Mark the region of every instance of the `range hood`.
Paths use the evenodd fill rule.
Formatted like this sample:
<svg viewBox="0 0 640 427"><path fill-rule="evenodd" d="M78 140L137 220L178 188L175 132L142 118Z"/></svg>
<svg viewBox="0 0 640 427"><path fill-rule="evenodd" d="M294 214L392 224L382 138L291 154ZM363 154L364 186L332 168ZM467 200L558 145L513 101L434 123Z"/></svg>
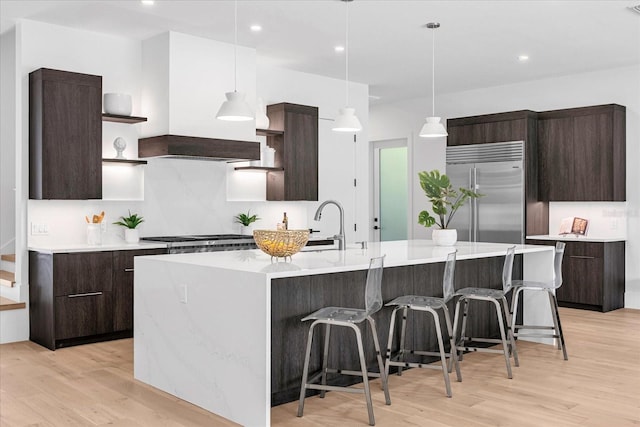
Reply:
<svg viewBox="0 0 640 427"><path fill-rule="evenodd" d="M138 139L138 158L174 158L215 161L244 161L260 159L260 143L255 141L246 141L172 135L157 136Z"/></svg>

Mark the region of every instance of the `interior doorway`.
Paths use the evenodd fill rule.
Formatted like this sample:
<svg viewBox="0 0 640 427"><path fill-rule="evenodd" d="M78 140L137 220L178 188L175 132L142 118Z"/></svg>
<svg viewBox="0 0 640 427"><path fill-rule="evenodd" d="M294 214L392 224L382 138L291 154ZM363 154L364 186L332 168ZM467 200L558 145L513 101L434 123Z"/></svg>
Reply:
<svg viewBox="0 0 640 427"><path fill-rule="evenodd" d="M408 152L406 139L395 139L393 140L376 141L372 143L372 166L373 174L372 178L373 200L373 241L408 240L408 211L409 207L408 176Z"/></svg>

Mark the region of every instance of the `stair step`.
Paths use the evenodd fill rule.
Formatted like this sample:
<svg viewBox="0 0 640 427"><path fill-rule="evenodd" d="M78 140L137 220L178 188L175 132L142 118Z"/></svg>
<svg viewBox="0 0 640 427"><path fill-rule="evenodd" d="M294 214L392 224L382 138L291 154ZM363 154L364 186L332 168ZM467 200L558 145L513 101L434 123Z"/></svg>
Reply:
<svg viewBox="0 0 640 427"><path fill-rule="evenodd" d="M15 263L15 254L2 254L0 257L1 260Z"/></svg>
<svg viewBox="0 0 640 427"><path fill-rule="evenodd" d="M0 270L0 285L8 287L14 287L15 283L15 274L4 270Z"/></svg>
<svg viewBox="0 0 640 427"><path fill-rule="evenodd" d="M9 310L22 309L26 307L26 303L24 302L17 302L10 299L4 297L0 297L0 311L7 310Z"/></svg>

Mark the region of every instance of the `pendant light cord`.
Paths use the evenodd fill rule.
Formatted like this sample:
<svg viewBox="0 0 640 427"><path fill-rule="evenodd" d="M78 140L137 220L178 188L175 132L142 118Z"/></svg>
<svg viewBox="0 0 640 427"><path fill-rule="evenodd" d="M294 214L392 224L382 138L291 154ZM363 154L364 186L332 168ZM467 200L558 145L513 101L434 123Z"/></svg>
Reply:
<svg viewBox="0 0 640 427"><path fill-rule="evenodd" d="M433 35L432 40L432 117L435 117L435 29L437 28L433 28L432 31Z"/></svg>
<svg viewBox="0 0 640 427"><path fill-rule="evenodd" d="M345 2L346 8L346 17L345 22L346 20L345 43L345 84L346 102L345 107L349 107L349 80L348 76L349 68L349 12L349 1Z"/></svg>
<svg viewBox="0 0 640 427"><path fill-rule="evenodd" d="M235 0L234 3L234 92L237 92L237 0Z"/></svg>

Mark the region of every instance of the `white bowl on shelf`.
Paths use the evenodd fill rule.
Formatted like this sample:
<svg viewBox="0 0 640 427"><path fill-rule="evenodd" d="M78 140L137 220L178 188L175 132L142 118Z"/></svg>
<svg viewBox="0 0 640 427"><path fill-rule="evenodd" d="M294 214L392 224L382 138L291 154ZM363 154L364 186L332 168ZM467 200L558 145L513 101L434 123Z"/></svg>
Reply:
<svg viewBox="0 0 640 427"><path fill-rule="evenodd" d="M127 94L115 93L105 93L103 99L104 109L105 113L110 114L126 116L130 116L132 111L132 100L131 95Z"/></svg>

